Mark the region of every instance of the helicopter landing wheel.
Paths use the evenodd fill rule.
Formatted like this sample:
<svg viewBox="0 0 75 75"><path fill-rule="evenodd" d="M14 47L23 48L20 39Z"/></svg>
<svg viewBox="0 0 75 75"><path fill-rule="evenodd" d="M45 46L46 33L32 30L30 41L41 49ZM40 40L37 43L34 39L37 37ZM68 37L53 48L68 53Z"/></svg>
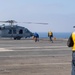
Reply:
<svg viewBox="0 0 75 75"><path fill-rule="evenodd" d="M16 38L15 36L14 40L18 39Z"/></svg>
<svg viewBox="0 0 75 75"><path fill-rule="evenodd" d="M19 37L14 37L14 40L20 40L22 38L18 36Z"/></svg>
<svg viewBox="0 0 75 75"><path fill-rule="evenodd" d="M15 38L18 40L20 40L22 38L18 36L18 37Z"/></svg>

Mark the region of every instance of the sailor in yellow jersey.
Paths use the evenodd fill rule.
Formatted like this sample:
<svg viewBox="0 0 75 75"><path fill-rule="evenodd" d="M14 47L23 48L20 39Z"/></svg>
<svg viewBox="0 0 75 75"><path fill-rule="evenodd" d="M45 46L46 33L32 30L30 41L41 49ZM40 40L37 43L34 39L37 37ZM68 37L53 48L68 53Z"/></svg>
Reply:
<svg viewBox="0 0 75 75"><path fill-rule="evenodd" d="M53 44L52 36L53 38L53 34L50 30L48 33L48 37L50 38L50 41L52 41Z"/></svg>
<svg viewBox="0 0 75 75"><path fill-rule="evenodd" d="M69 38L67 42L68 47L72 47L72 74L70 75L75 75L75 32L72 32L72 33Z"/></svg>

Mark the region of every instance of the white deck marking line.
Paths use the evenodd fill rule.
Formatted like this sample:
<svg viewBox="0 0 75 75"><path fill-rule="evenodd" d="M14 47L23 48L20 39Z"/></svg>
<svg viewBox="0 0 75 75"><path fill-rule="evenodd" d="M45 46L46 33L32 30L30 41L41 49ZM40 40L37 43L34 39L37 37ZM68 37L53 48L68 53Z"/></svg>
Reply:
<svg viewBox="0 0 75 75"><path fill-rule="evenodd" d="M49 50L66 50L62 48L69 48L67 46L44 46L44 47L8 47L8 48L0 48L0 52L4 52L4 51L45 51L45 50L13 50L13 49L46 49L48 52ZM53 49L51 49L52 47ZM49 49L48 49L49 48ZM56 49L55 49L56 48ZM58 49L57 49L58 48Z"/></svg>
<svg viewBox="0 0 75 75"><path fill-rule="evenodd" d="M51 46L44 46L44 47L9 47L8 49L10 50L13 50L13 51L49 51L49 50L66 50L64 48L69 48L67 46L53 46L52 48ZM43 50L34 50L34 49L43 49ZM20 49L20 50L13 50L13 49ZM31 50L26 50L26 49L31 49ZM21 50L21 49L24 49L24 50ZM32 50L33 49L33 50ZM45 50L46 49L46 50Z"/></svg>
<svg viewBox="0 0 75 75"><path fill-rule="evenodd" d="M66 54L67 55L63 54L65 55L58 54L60 55L56 55L52 54L54 55L17 55L5 56L0 56L1 57L5 57L3 58L8 57L12 58L21 57L61 57L70 56L72 55Z"/></svg>
<svg viewBox="0 0 75 75"><path fill-rule="evenodd" d="M14 51L56 51L54 50L62 51L60 50L67 51L64 49L49 49L37 50L33 49L35 50L11 50ZM70 51L69 49L68 51Z"/></svg>
<svg viewBox="0 0 75 75"><path fill-rule="evenodd" d="M21 65L19 64L15 64L9 65L11 64L3 65L1 66L20 66L18 65L23 66L30 66L34 65L43 66L56 65L71 65L71 61L70 63L68 62L64 63L66 62L62 63L41 63L37 64L39 63L34 64L36 63L32 64L28 63L30 64L25 64Z"/></svg>
<svg viewBox="0 0 75 75"><path fill-rule="evenodd" d="M7 48L0 48L0 52L10 51L14 51L13 50L5 49Z"/></svg>
<svg viewBox="0 0 75 75"><path fill-rule="evenodd" d="M69 48L66 46L44 46L42 47L9 47L9 50L11 48L15 49L13 48L17 49L15 48L26 48L24 49L28 48L26 49L37 48L35 49L40 48Z"/></svg>
<svg viewBox="0 0 75 75"><path fill-rule="evenodd" d="M65 62L67 63L64 62L62 63L41 63L37 64L39 63L33 64L24 64L27 65L64 65L71 64L71 62Z"/></svg>

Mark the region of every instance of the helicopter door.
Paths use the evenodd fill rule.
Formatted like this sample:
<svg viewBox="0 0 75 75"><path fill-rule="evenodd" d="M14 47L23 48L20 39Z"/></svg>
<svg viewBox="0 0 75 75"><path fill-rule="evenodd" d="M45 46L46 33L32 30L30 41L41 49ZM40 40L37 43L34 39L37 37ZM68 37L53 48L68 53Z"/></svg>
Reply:
<svg viewBox="0 0 75 75"><path fill-rule="evenodd" d="M16 33L16 29L10 30L12 29L9 29L8 34L13 35L11 34L15 35Z"/></svg>
<svg viewBox="0 0 75 75"><path fill-rule="evenodd" d="M21 28L19 31L19 34L23 34L23 30Z"/></svg>

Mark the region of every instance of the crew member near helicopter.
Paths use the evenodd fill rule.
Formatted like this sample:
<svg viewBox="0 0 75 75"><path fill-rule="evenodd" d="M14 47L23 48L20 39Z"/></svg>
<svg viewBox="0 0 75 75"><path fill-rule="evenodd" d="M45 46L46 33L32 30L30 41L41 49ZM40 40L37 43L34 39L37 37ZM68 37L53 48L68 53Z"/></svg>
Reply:
<svg viewBox="0 0 75 75"><path fill-rule="evenodd" d="M35 41L35 42L39 41L39 34L35 32L33 35L33 37Z"/></svg>
<svg viewBox="0 0 75 75"><path fill-rule="evenodd" d="M48 36L51 42L53 43L53 39L52 41L53 36L53 32L51 31L49 31L48 34Z"/></svg>

